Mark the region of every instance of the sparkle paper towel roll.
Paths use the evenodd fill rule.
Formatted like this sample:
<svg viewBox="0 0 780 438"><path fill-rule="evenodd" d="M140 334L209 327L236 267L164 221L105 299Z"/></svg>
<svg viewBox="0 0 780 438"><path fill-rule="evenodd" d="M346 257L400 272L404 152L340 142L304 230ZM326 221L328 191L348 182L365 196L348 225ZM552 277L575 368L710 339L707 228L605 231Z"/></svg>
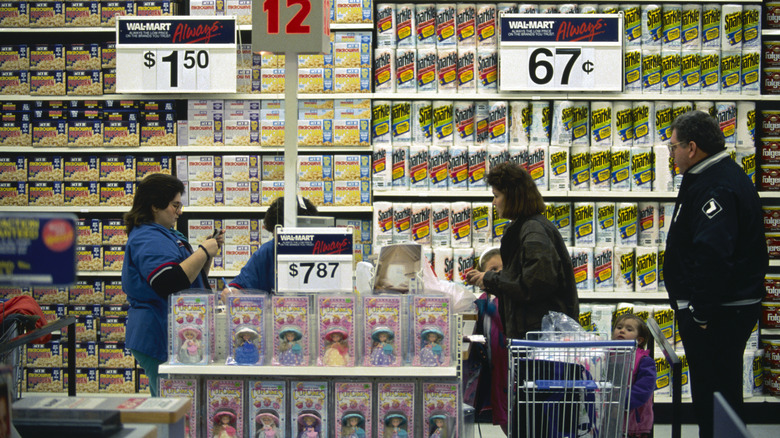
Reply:
<svg viewBox="0 0 780 438"><path fill-rule="evenodd" d="M478 191L482 192L486 191L488 187L486 182L487 168L487 147L480 145L476 145L468 148L469 170L469 174L468 187L469 191Z"/></svg>
<svg viewBox="0 0 780 438"><path fill-rule="evenodd" d="M635 147L631 148L631 191L652 191L654 179L654 168L653 147Z"/></svg>
<svg viewBox="0 0 780 438"><path fill-rule="evenodd" d="M509 107L510 111L510 133L509 137L510 141L510 145L517 146L528 146L530 141L531 121L531 108L528 101L510 101Z"/></svg>
<svg viewBox="0 0 780 438"><path fill-rule="evenodd" d="M571 257L574 274L575 284L578 291L593 291L593 248L572 247L571 250Z"/></svg>
<svg viewBox="0 0 780 438"><path fill-rule="evenodd" d="M640 46L627 46L624 51L624 91L628 93L638 93L642 92L643 85L642 64L642 52Z"/></svg>
<svg viewBox="0 0 780 438"><path fill-rule="evenodd" d="M444 146L429 146L429 162L430 184L430 191L447 191L449 188L450 173L449 172L449 148Z"/></svg>
<svg viewBox="0 0 780 438"><path fill-rule="evenodd" d="M660 48L652 47L648 48L642 47L642 63L641 67L642 73L642 93L661 93L661 52Z"/></svg>
<svg viewBox="0 0 780 438"><path fill-rule="evenodd" d="M635 288L635 258L633 246L620 246L614 248L613 264L614 286L616 292L633 292Z"/></svg>
<svg viewBox="0 0 780 438"><path fill-rule="evenodd" d="M528 164L529 148L528 146L510 146L507 151L508 155L507 162L520 166L527 169Z"/></svg>
<svg viewBox="0 0 780 438"><path fill-rule="evenodd" d="M393 204L393 223L394 227L393 234L393 243L403 243L411 241L411 224L412 206L410 202L397 202Z"/></svg>
<svg viewBox="0 0 780 438"><path fill-rule="evenodd" d="M670 48L664 47L661 52L661 90L662 94L677 94L681 93L681 56L679 48Z"/></svg>
<svg viewBox="0 0 780 438"><path fill-rule="evenodd" d="M668 397L671 393L671 367L660 348L655 350L654 356L656 371L656 382L654 394L655 397Z"/></svg>
<svg viewBox="0 0 780 438"><path fill-rule="evenodd" d="M453 250L451 247L434 247L433 251L434 253L434 271L438 278L450 281L453 280L454 269Z"/></svg>
<svg viewBox="0 0 780 438"><path fill-rule="evenodd" d="M554 203L555 223L558 230L562 237L562 239L567 245L571 245L573 242L573 227L571 209L571 203L567 202L558 202Z"/></svg>
<svg viewBox="0 0 780 438"><path fill-rule="evenodd" d="M743 42L742 46L743 50L748 49L760 49L761 45L761 5L743 5L742 15L743 37Z"/></svg>
<svg viewBox="0 0 780 438"><path fill-rule="evenodd" d="M631 147L625 146L613 146L611 149L611 190L616 192L623 191L630 191L631 181Z"/></svg>
<svg viewBox="0 0 780 438"><path fill-rule="evenodd" d="M756 165L755 148L736 148L736 161L745 172L745 173L755 185L756 179Z"/></svg>
<svg viewBox="0 0 780 438"><path fill-rule="evenodd" d="M396 5L395 21L396 29L395 39L396 47L401 48L416 48L416 36L414 32L415 28L415 5L410 3Z"/></svg>
<svg viewBox="0 0 780 438"><path fill-rule="evenodd" d="M685 113L694 109L693 103L690 101L674 101L672 105L673 110L672 115L672 122L679 116Z"/></svg>
<svg viewBox="0 0 780 438"><path fill-rule="evenodd" d="M423 245L430 245L432 237L431 234L431 204L426 202L427 203L412 203L412 213L410 222L411 224L411 233L413 242Z"/></svg>
<svg viewBox="0 0 780 438"><path fill-rule="evenodd" d="M468 147L462 146L450 146L449 151L450 161L449 165L450 173L450 181L449 190L451 191L468 190L468 178L469 174L468 161Z"/></svg>
<svg viewBox="0 0 780 438"><path fill-rule="evenodd" d="M625 46L636 46L638 47L642 45L642 14L640 5L636 4L621 4L620 8L623 12L624 18Z"/></svg>
<svg viewBox="0 0 780 438"><path fill-rule="evenodd" d="M675 206L675 202L664 202L659 204L659 238L661 243L665 245L667 236L672 220Z"/></svg>
<svg viewBox="0 0 780 438"><path fill-rule="evenodd" d="M656 47L660 49L662 40L662 9L660 4L641 4L641 44L643 48L647 48Z"/></svg>
<svg viewBox="0 0 780 438"><path fill-rule="evenodd" d="M595 330L592 320L592 306L587 304L580 304L579 309L579 323L587 333Z"/></svg>
<svg viewBox="0 0 780 438"><path fill-rule="evenodd" d="M736 148L746 148L755 149L756 105L754 101L738 101L737 106L736 146Z"/></svg>
<svg viewBox="0 0 780 438"><path fill-rule="evenodd" d="M759 49L754 49L743 49L741 56L741 68L740 72L741 80L741 94L746 95L759 95L760 58L761 60Z"/></svg>
<svg viewBox="0 0 780 438"><path fill-rule="evenodd" d="M467 273L474 269L474 248L454 248L453 251L454 269L453 278L455 282L459 284L465 284Z"/></svg>
<svg viewBox="0 0 780 438"><path fill-rule="evenodd" d="M624 146L629 147L633 146L634 133L633 114L633 104L629 101L618 101L613 103L614 123L612 132L615 132L613 146Z"/></svg>
<svg viewBox="0 0 780 438"><path fill-rule="evenodd" d="M458 48L467 46L474 47L477 43L477 32L476 21L477 11L475 3L456 3L456 37ZM496 5L492 5L494 11Z"/></svg>
<svg viewBox="0 0 780 438"><path fill-rule="evenodd" d="M412 135L412 145L425 146L430 146L432 143L432 102L429 100L414 100L412 103Z"/></svg>
<svg viewBox="0 0 780 438"><path fill-rule="evenodd" d="M492 100L488 102L489 108L489 124L488 128L489 132L489 143L491 144L508 145L509 141L508 124L509 126L509 109L507 101L499 100Z"/></svg>
<svg viewBox="0 0 780 438"><path fill-rule="evenodd" d="M614 318L616 320L621 316L625 314L633 314L634 304L631 302L618 302L615 309Z"/></svg>
<svg viewBox="0 0 780 438"><path fill-rule="evenodd" d="M549 187L551 191L565 191L569 189L570 172L569 171L569 152L570 148L565 146L549 146L550 164L550 168Z"/></svg>
<svg viewBox="0 0 780 438"><path fill-rule="evenodd" d="M380 202L374 202L373 215L373 241L378 248L392 243L394 230L393 215L393 206L391 202L378 201Z"/></svg>
<svg viewBox="0 0 780 438"><path fill-rule="evenodd" d="M455 101L453 104L453 119L455 131L453 144L457 146L473 146L475 142L475 106L473 101Z"/></svg>
<svg viewBox="0 0 780 438"><path fill-rule="evenodd" d="M617 227L616 233L617 241L617 246L637 246L637 218L638 214L637 209L637 203L629 202L616 203Z"/></svg>
<svg viewBox="0 0 780 438"><path fill-rule="evenodd" d="M662 46L666 49L680 49L681 45L682 6L680 3L665 3L662 8Z"/></svg>
<svg viewBox="0 0 780 438"><path fill-rule="evenodd" d="M570 146L572 142L572 133L573 111L574 102L566 100L557 100L553 102L553 116L551 128L551 135L550 144L553 146Z"/></svg>
<svg viewBox="0 0 780 438"><path fill-rule="evenodd" d="M596 246L612 246L615 244L616 228L616 217L615 202L599 202L595 204L596 216Z"/></svg>
<svg viewBox="0 0 780 438"><path fill-rule="evenodd" d="M575 101L572 111L573 116L572 123L572 145L588 146L590 141L589 136L590 127L589 126L590 119L589 112L589 103L586 101Z"/></svg>
<svg viewBox="0 0 780 438"><path fill-rule="evenodd" d="M449 247L451 239L451 229L450 224L451 204L448 202L435 202L431 204L431 219L432 233L431 239L433 247Z"/></svg>
<svg viewBox="0 0 780 438"><path fill-rule="evenodd" d="M725 51L736 51L742 49L742 5L734 4L726 4L722 5L721 16L721 32L722 36L721 43L721 49Z"/></svg>
<svg viewBox="0 0 780 438"><path fill-rule="evenodd" d="M638 207L638 244L641 246L657 246L659 243L659 203L650 201L651 202L639 202Z"/></svg>
<svg viewBox="0 0 780 438"><path fill-rule="evenodd" d="M707 3L703 5L702 16L702 49L721 49L721 5L716 3Z"/></svg>
<svg viewBox="0 0 780 438"><path fill-rule="evenodd" d="M651 317L652 311L652 306L643 304L635 303L633 313L640 318L645 322L647 322L647 319Z"/></svg>
<svg viewBox="0 0 780 438"><path fill-rule="evenodd" d="M395 47L396 43L395 41L396 29L395 16L396 4L384 3L380 4L377 4L376 19L377 35L377 43L379 47Z"/></svg>
<svg viewBox="0 0 780 438"><path fill-rule="evenodd" d="M395 48L379 47L374 50L374 88L376 92L395 92Z"/></svg>
<svg viewBox="0 0 780 438"><path fill-rule="evenodd" d="M471 247L472 242L471 238L472 234L471 226L472 210L470 202L461 201L451 203L450 218L450 224L451 232L450 243L453 248Z"/></svg>
<svg viewBox="0 0 780 438"><path fill-rule="evenodd" d="M722 50L720 57L720 67L721 93L726 94L739 94L741 91L741 74L742 52L734 50Z"/></svg>
<svg viewBox="0 0 780 438"><path fill-rule="evenodd" d="M737 111L736 103L732 101L726 101L724 102L716 102L716 119L717 119L721 130L725 138L725 143L726 147L736 147Z"/></svg>
<svg viewBox="0 0 780 438"><path fill-rule="evenodd" d="M491 245L492 241L492 206L490 202L474 202L472 205L472 246L475 248L483 248Z"/></svg>
<svg viewBox="0 0 780 438"><path fill-rule="evenodd" d="M551 116L550 103L547 101L531 101L531 119L530 142L531 145L550 145L551 123Z"/></svg>
<svg viewBox="0 0 780 438"><path fill-rule="evenodd" d="M655 141L654 109L654 102L650 101L639 101L633 103L632 112L634 128L634 139L633 146L652 146Z"/></svg>
<svg viewBox="0 0 780 438"><path fill-rule="evenodd" d="M392 187L399 189L410 189L409 164L409 146L393 146L392 151Z"/></svg>
<svg viewBox="0 0 780 438"><path fill-rule="evenodd" d="M433 136L432 141L434 146L452 146L454 141L453 108L453 101L434 100L432 103L432 120Z"/></svg>
<svg viewBox="0 0 780 438"><path fill-rule="evenodd" d="M429 161L429 147L424 145L414 145L409 148L409 170L410 188L413 190L428 190L430 186Z"/></svg>
<svg viewBox="0 0 780 438"><path fill-rule="evenodd" d="M570 149L570 169L571 181L570 188L574 191L579 191L590 190L590 148L587 146L572 146Z"/></svg>
<svg viewBox="0 0 780 438"><path fill-rule="evenodd" d="M663 145L664 146L656 146L653 148L655 161L655 179L653 187L653 191L666 193L675 191L675 181L674 177L676 176L675 167L667 146Z"/></svg>
<svg viewBox="0 0 780 438"><path fill-rule="evenodd" d="M611 151L609 147L605 146L595 146L590 149L591 158L590 169L590 190L595 191L609 191L611 187L610 183L611 177L611 168L610 164L611 160Z"/></svg>
<svg viewBox="0 0 780 438"><path fill-rule="evenodd" d="M528 156L528 172L538 188L543 191L549 190L549 147L543 146L530 146Z"/></svg>
<svg viewBox="0 0 780 438"><path fill-rule="evenodd" d="M609 338L611 338L612 328L612 321L615 310L615 305L592 305L592 321L595 327L595 332L603 334Z"/></svg>
<svg viewBox="0 0 780 438"><path fill-rule="evenodd" d="M611 245L606 247L598 247L594 248L594 290L597 292L610 292L614 290L613 269L614 248Z"/></svg>
<svg viewBox="0 0 780 438"><path fill-rule="evenodd" d="M680 73L681 81L681 93L686 94L698 94L701 90L701 53L699 49L688 49L684 48L681 52L680 62L681 66Z"/></svg>
<svg viewBox="0 0 780 438"><path fill-rule="evenodd" d="M573 211L574 225L574 245L578 247L591 247L595 246L596 238L595 204L592 202L575 202L572 207Z"/></svg>
<svg viewBox="0 0 780 438"><path fill-rule="evenodd" d="M673 112L673 106L671 101L657 101L655 104L655 112L654 116L655 120L656 136L656 141L653 143L666 143L670 141L671 135L671 125L673 120L672 116Z"/></svg>
<svg viewBox="0 0 780 438"><path fill-rule="evenodd" d="M417 48L436 47L436 5L432 3L425 3L415 5L415 31L417 43Z"/></svg>
<svg viewBox="0 0 780 438"><path fill-rule="evenodd" d="M636 292L653 292L657 291L657 246L638 246L636 249Z"/></svg>
<svg viewBox="0 0 780 438"><path fill-rule="evenodd" d="M717 117L717 110L715 104L715 102L711 101L694 101L694 109L696 110L705 112L713 117Z"/></svg>
<svg viewBox="0 0 780 438"><path fill-rule="evenodd" d="M683 50L700 50L701 46L701 22L702 6L699 4L686 3L682 5L681 30L681 46Z"/></svg>
<svg viewBox="0 0 780 438"><path fill-rule="evenodd" d="M592 101L590 107L590 145L593 147L597 146L602 147L612 145L612 127L613 123L612 112L612 102L608 101Z"/></svg>
<svg viewBox="0 0 780 438"><path fill-rule="evenodd" d="M675 345L674 310L668 305L655 305L653 308L653 312L652 317L656 320L663 335L670 344Z"/></svg>
<svg viewBox="0 0 780 438"><path fill-rule="evenodd" d="M721 80L720 69L720 51L716 49L703 49L701 53L701 94L719 93Z"/></svg>

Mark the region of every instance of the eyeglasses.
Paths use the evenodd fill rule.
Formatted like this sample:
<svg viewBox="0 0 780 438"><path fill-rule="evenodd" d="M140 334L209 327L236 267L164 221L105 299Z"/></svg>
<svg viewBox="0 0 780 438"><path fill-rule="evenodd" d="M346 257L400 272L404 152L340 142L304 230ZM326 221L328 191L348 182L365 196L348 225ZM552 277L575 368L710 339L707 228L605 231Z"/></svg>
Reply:
<svg viewBox="0 0 780 438"><path fill-rule="evenodd" d="M673 153L675 153L674 152L678 146L679 145L687 142L682 141L678 141L680 142L666 144L670 154Z"/></svg>
<svg viewBox="0 0 780 438"><path fill-rule="evenodd" d="M171 202L170 205L171 206L173 207L175 211L177 211L181 210L183 205L182 204L181 202Z"/></svg>

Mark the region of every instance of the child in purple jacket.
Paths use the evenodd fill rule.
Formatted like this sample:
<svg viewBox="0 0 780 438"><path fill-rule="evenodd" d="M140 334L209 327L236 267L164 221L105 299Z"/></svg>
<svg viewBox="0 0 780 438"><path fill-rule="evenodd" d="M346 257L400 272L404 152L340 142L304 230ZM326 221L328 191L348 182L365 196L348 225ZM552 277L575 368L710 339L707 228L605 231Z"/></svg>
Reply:
<svg viewBox="0 0 780 438"><path fill-rule="evenodd" d="M656 372L655 361L649 356L649 352L646 348L650 333L648 327L642 319L632 313L619 316L615 324L612 336L612 340L636 340L637 346L630 397L630 409L627 427L629 438L651 438L654 420L653 407L653 396L656 384Z"/></svg>

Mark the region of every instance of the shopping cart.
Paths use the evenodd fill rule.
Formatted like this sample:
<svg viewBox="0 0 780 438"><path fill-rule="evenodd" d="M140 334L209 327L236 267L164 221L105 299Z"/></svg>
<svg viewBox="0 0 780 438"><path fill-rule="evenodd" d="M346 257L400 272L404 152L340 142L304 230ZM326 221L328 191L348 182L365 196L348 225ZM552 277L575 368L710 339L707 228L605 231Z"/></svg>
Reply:
<svg viewBox="0 0 780 438"><path fill-rule="evenodd" d="M631 379L634 363L636 345L634 341L602 341L592 333L552 333L532 332L527 335L527 340L511 340L509 346L509 410L508 427L511 437L558 438L588 437L593 438L611 438L625 435L625 425L627 421Z"/></svg>

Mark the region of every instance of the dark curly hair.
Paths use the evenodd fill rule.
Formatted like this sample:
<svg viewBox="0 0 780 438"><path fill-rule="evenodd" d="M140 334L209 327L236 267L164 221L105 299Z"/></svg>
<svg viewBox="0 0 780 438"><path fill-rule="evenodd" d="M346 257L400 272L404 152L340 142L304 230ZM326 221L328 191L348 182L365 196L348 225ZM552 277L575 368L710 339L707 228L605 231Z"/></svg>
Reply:
<svg viewBox="0 0 780 438"><path fill-rule="evenodd" d="M269 207L264 217L264 228L272 233L277 224L283 224L284 220L284 196L275 199ZM315 205L305 197L299 197L297 205L298 205L297 214L302 215L314 216L318 215L318 211ZM301 203L302 201L305 207L306 208L302 208Z"/></svg>
<svg viewBox="0 0 780 438"><path fill-rule="evenodd" d="M512 220L544 213L546 209L544 201L538 188L528 172L516 164L506 162L493 167L487 176L487 183L494 189L505 195L506 201L502 214L504 218Z"/></svg>
<svg viewBox="0 0 780 438"><path fill-rule="evenodd" d="M183 182L171 175L155 173L149 175L137 184L136 191L133 200L133 204L130 211L124 214L123 218L128 235L135 226L154 221L154 215L152 207L162 210L168 207L171 201L175 198L176 194L184 194L184 187Z"/></svg>

